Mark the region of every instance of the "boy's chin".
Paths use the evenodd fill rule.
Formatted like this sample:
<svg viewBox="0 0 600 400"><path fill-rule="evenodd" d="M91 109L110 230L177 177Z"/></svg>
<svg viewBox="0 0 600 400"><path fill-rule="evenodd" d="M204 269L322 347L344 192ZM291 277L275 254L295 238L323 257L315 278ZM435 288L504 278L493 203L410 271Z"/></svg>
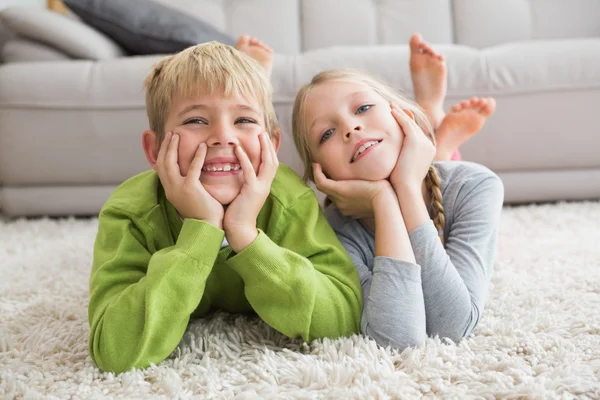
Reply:
<svg viewBox="0 0 600 400"><path fill-rule="evenodd" d="M235 187L229 186L231 187L208 187L206 188L209 194L215 198L218 202L225 206L233 202L238 195L240 191L240 187Z"/></svg>

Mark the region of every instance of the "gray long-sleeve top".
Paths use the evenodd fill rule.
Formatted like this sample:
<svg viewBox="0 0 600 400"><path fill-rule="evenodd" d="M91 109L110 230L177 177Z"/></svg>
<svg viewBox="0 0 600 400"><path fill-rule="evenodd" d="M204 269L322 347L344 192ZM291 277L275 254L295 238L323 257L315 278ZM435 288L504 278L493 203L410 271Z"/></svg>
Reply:
<svg viewBox="0 0 600 400"><path fill-rule="evenodd" d="M498 230L504 195L504 187L499 177L487 168L476 163L451 161L434 163L440 177L446 221L444 232L446 244L444 249L432 220L408 233L417 264L388 257L375 256L375 233L358 220L343 216L335 206L331 205L326 211L327 218L356 265L361 280L364 302L361 330L382 346L391 346L400 350L421 344L427 336L447 337L456 342L471 333L479 321L484 308L494 263L496 259Z"/></svg>

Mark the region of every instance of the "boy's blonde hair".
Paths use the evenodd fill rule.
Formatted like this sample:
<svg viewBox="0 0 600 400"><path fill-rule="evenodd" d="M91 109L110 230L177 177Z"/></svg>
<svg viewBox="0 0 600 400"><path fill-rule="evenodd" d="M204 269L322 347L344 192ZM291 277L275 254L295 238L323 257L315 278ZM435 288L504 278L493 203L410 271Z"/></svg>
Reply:
<svg viewBox="0 0 600 400"><path fill-rule="evenodd" d="M350 69L333 69L316 74L312 80L301 88L295 99L292 117L292 131L295 145L304 165L304 180L314 181L312 166L313 161L308 141L309 131L308 122L306 118L306 104L310 91L315 87L323 83L336 80L354 83L366 86L373 90L389 102L397 104L402 109L411 111L417 124L435 145L432 125L427 115L418 105L401 94L382 81L361 71ZM426 179L426 184L432 198L433 220L443 244L443 231L445 223L445 217L442 203L441 184L439 176L433 165L429 169ZM326 198L326 205L330 202Z"/></svg>
<svg viewBox="0 0 600 400"><path fill-rule="evenodd" d="M150 128L157 133L158 142L161 143L166 133L164 129L174 96L179 95L186 97L222 91L225 96L239 95L247 99L254 99L264 112L265 119L264 123L267 132L271 135L275 131L280 129L272 103L272 89L269 79L261 65L249 56L231 46L213 41L190 47L178 53L168 56L157 62L145 80L147 114Z"/></svg>

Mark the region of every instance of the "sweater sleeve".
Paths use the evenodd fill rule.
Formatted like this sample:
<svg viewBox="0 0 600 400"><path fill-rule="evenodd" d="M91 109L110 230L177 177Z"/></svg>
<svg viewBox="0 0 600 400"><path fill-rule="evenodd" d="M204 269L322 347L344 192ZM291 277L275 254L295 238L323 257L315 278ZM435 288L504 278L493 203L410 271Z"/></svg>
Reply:
<svg viewBox="0 0 600 400"><path fill-rule="evenodd" d="M105 209L99 216L98 231L94 248L94 259L90 282L89 322L91 330L89 341L90 354L100 369L119 373L135 367L142 368L163 361L179 344L190 318L203 296L206 281L216 258L224 235L222 231L205 222L186 219L175 245L152 253L149 249L154 247L151 237L151 229L143 222L131 217L126 213L113 209Z"/></svg>
<svg viewBox="0 0 600 400"><path fill-rule="evenodd" d="M471 333L478 323L484 308L493 267L496 260L498 230L504 195L502 181L495 175L486 174L482 179L473 180L462 186L456 200L453 220L447 232L445 249L431 220L412 231L409 235L417 263L423 268L421 273L428 335L449 338L456 342Z"/></svg>
<svg viewBox="0 0 600 400"><path fill-rule="evenodd" d="M326 219L318 204L316 197L312 191L301 196L292 207L273 215L276 227L270 237L261 230L253 243L227 261L229 265L244 279L246 297L257 314L270 326L289 337L302 337L306 342L318 338L348 336L359 331L362 302L360 284L356 270Z"/></svg>
<svg viewBox="0 0 600 400"><path fill-rule="evenodd" d="M421 269L419 265L388 257L378 256L374 258L373 272L369 270L365 260L370 256L365 255L366 244L360 244L347 235L352 233L352 229L347 228L336 231L341 242L351 257L359 274L362 288L364 306L361 321L361 332L372 338L380 345L384 347L390 346L399 350L420 345L426 338L424 299L421 284Z"/></svg>

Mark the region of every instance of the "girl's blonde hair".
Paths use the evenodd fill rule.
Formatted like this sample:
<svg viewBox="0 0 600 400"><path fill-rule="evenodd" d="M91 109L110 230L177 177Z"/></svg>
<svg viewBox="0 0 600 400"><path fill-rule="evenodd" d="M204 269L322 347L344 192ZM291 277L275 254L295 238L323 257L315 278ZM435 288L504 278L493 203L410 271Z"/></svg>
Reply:
<svg viewBox="0 0 600 400"><path fill-rule="evenodd" d="M304 165L304 181L314 181L312 166L313 161L308 141L309 129L306 113L306 106L309 94L312 89L322 83L335 80L355 83L369 87L389 102L397 104L402 109L411 111L417 124L435 145L432 125L426 113L415 103L382 81L359 70L347 69L333 69L316 74L312 80L301 88L295 99L292 116L292 131L295 145ZM433 165L431 165L425 179L426 185L431 195L433 214L433 220L443 244L443 232L445 224L445 217L442 203L441 184L439 176Z"/></svg>
<svg viewBox="0 0 600 400"><path fill-rule="evenodd" d="M178 94L185 97L213 93L218 90L223 92L225 96L240 95L245 98L256 100L265 116L265 129L271 136L279 127L272 102L272 87L264 69L260 64L244 53L231 46L214 41L190 47L178 53L166 57L157 62L146 78L144 84L146 91L146 105L150 128L156 132L160 144L165 135L164 128L174 97Z"/></svg>

